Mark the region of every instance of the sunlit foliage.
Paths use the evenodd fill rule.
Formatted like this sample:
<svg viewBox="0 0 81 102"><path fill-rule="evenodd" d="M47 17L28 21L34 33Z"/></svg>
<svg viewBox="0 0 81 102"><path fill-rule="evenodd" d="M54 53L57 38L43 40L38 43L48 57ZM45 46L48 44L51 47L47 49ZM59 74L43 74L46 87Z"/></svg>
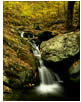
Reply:
<svg viewBox="0 0 81 102"><path fill-rule="evenodd" d="M15 17L19 19L20 18L24 19L22 18L24 18L25 22L29 23L33 22L31 23L35 22L39 23L46 22L50 22L51 19L51 22L55 20L56 19L64 19L64 18L66 14L67 8L67 3L69 2L65 1L29 1L31 2L27 1L29 2L25 1L26 2L20 1L21 2L17 1L4 1L4 7L3 12L4 10L4 15L8 17L11 16L13 17L11 18L15 18ZM79 2L76 2L75 6L76 10L75 8L74 12L77 12L78 6L79 8L78 4L79 6Z"/></svg>

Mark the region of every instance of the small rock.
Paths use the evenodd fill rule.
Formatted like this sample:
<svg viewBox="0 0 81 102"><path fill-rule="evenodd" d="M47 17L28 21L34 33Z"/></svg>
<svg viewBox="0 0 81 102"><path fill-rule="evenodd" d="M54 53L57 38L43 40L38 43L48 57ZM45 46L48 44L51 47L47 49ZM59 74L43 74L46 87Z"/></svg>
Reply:
<svg viewBox="0 0 81 102"><path fill-rule="evenodd" d="M7 83L9 83L9 79L5 76L3 76L3 81Z"/></svg>
<svg viewBox="0 0 81 102"><path fill-rule="evenodd" d="M8 93L12 93L12 89L4 85L3 88L3 92L6 93L4 92Z"/></svg>
<svg viewBox="0 0 81 102"><path fill-rule="evenodd" d="M80 81L80 61L78 60L79 61L75 61L73 65L69 68L69 72L70 80L74 82L76 82Z"/></svg>

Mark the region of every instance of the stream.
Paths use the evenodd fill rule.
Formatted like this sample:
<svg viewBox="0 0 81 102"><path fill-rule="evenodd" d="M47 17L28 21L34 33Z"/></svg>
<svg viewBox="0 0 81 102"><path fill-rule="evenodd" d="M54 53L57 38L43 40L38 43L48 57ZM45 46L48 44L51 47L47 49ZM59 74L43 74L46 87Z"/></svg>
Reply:
<svg viewBox="0 0 81 102"><path fill-rule="evenodd" d="M39 64L38 69L39 73L39 77L41 81L40 80L40 84L36 89L37 91L41 93L48 93L52 94L55 93L59 93L59 91L62 92L63 90L63 88L58 84L64 82L62 81L61 81L60 77L54 72L49 69L45 66L41 57L40 51L39 48L35 43L34 41L33 43L31 43L33 49L33 53L35 57L36 56L38 60Z"/></svg>
<svg viewBox="0 0 81 102"><path fill-rule="evenodd" d="M36 86L32 88L17 90L13 90L13 94L11 94L8 96L8 100L19 101L66 101L71 100L69 101L73 100L71 101L75 100L73 101L79 100L79 94L77 94L79 90L80 89L75 89L78 87L75 87L76 85L74 87L72 83L68 83L67 81L66 85L63 81L63 80L60 79L59 75L45 66L41 57L40 50L39 51L39 46L36 45L34 41L30 42L29 40L30 45L31 43L33 53L35 57L36 56L37 58L39 63L38 68L40 81L40 85ZM24 34L22 31L21 36L21 37L25 37L22 35Z"/></svg>

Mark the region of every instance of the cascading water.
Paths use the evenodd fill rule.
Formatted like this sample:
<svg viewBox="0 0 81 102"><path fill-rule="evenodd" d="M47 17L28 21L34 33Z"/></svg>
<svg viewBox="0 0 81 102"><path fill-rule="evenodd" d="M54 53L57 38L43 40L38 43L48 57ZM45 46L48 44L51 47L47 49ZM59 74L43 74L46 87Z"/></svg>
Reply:
<svg viewBox="0 0 81 102"><path fill-rule="evenodd" d="M21 32L21 37L24 37L24 31Z"/></svg>
<svg viewBox="0 0 81 102"><path fill-rule="evenodd" d="M33 48L34 57L35 56L38 58L39 62L39 66L38 67L40 79L41 80L40 85L37 89L39 91L43 93L52 93L53 92L54 94L54 90L58 90L62 87L58 86L60 85L55 82L62 82L59 77L55 72L51 72L44 64L42 58L41 60L41 56L40 51L38 45L37 47L34 41L32 44L31 42L31 44Z"/></svg>
<svg viewBox="0 0 81 102"><path fill-rule="evenodd" d="M39 64L38 69L41 82L40 81L40 86L36 87L36 90L41 93L54 93L54 91L56 95L56 93L60 93L58 92L63 90L62 87L56 82L62 82L59 77L56 73L52 71L52 72L45 66L42 59L41 60L41 56L39 48L35 43L35 41L30 42L29 40L29 42L33 49L32 48L34 56L36 56L38 58ZM24 32L23 31L21 34L21 37L25 37L23 36ZM33 37L34 39L34 34ZM30 36L29 37L30 39Z"/></svg>

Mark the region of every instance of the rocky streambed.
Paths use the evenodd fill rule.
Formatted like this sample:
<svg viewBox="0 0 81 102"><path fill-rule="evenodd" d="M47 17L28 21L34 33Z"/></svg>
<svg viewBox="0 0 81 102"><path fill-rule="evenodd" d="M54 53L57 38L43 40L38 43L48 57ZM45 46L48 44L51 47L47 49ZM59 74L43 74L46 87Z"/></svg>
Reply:
<svg viewBox="0 0 81 102"><path fill-rule="evenodd" d="M80 32L73 32L67 33L60 35L57 33L55 32L43 31L37 35L34 35L34 38L28 38L29 36L32 37L33 37L33 33L31 32L25 32L24 38L17 36L17 41L13 40L16 38L11 39L10 37L5 35L4 38L4 45L7 46L5 45L9 46L4 48L7 48L3 50L9 49L13 52L12 55L13 62L12 60L9 60L6 63L6 58L10 58L11 59L11 56L9 56L9 52L4 52L4 75L4 93L5 93L4 100L10 99L11 100L49 100L50 98L53 100L79 100L80 82ZM36 43L36 44L40 45L40 49L41 55L45 65L46 66L50 69L58 74L63 81L63 83L61 84L64 89L64 93L63 91L62 95L56 96L55 94L53 95L46 95L46 96L42 94L43 95L37 93L35 89L35 87L39 85L40 82L39 75L37 68L38 65L37 58L33 55L31 47L32 47L27 41L28 39L31 41L35 41ZM17 96L19 96L14 98L15 93ZM9 94L9 98L5 98L6 97L8 96ZM14 58L13 56L15 56L15 60ZM47 98L48 96L49 98L49 99ZM42 97L41 99L39 98ZM17 61L16 59L17 57ZM20 65L19 63L20 61ZM16 91L17 89L17 93Z"/></svg>

